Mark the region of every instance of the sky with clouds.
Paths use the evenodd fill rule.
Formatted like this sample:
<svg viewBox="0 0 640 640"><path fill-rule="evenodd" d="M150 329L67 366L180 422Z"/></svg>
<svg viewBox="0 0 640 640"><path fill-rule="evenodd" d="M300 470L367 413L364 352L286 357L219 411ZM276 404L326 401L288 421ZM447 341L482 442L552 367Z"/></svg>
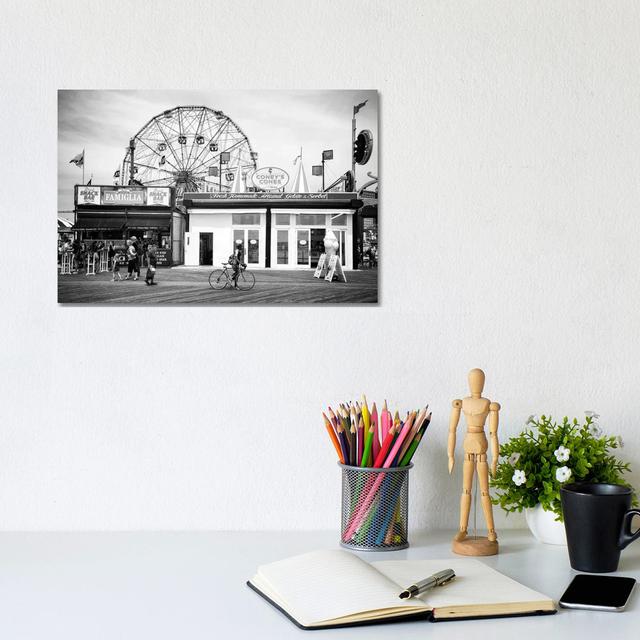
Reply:
<svg viewBox="0 0 640 640"><path fill-rule="evenodd" d="M378 115L377 92L364 90L324 91L170 91L60 90L58 94L58 211L73 211L73 187L82 181L82 169L68 162L85 148L85 182L93 174L93 184L113 184L113 172L121 165L128 142L151 118L172 107L187 105L205 106L225 112L241 128L259 155L258 166L278 166L294 176L293 162L302 147L305 168L310 190L317 191L321 186L321 177L311 176L311 165L320 163L322 149L334 149L334 160L326 162L326 185L351 168L351 122L353 106L367 100L367 105L357 114L357 130L370 129L374 138L374 151L371 159L366 165L357 167L357 179L360 187L368 178L366 172L378 175L377 149L378 135Z"/></svg>

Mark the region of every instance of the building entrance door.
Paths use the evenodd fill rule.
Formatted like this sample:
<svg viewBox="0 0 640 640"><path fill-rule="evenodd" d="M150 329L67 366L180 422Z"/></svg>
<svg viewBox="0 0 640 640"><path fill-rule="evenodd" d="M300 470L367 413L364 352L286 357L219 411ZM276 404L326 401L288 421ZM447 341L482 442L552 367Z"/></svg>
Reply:
<svg viewBox="0 0 640 640"><path fill-rule="evenodd" d="M324 253L324 238L327 230L323 229L314 228L310 230L311 237L310 244L310 267L314 269L317 265L321 254Z"/></svg>
<svg viewBox="0 0 640 640"><path fill-rule="evenodd" d="M199 237L199 265L213 265L213 232L200 232Z"/></svg>
<svg viewBox="0 0 640 640"><path fill-rule="evenodd" d="M297 265L302 266L309 266L309 237L310 233L308 229L303 230L299 229L297 231Z"/></svg>

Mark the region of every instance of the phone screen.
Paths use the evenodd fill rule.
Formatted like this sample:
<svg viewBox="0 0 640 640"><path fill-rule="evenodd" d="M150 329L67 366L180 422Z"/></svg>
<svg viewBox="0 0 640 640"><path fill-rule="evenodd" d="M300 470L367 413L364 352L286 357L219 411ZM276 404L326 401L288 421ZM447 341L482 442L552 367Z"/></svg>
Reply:
<svg viewBox="0 0 640 640"><path fill-rule="evenodd" d="M585 607L602 607L614 609L624 608L636 581L634 578L623 577L603 576L587 574L576 575L560 600L561 606L581 605Z"/></svg>

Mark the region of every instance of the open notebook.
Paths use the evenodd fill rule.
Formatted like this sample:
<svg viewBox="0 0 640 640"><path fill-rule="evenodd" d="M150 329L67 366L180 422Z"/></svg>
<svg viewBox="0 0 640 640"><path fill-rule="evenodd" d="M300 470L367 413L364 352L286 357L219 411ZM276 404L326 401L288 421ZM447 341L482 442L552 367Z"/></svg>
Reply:
<svg viewBox="0 0 640 640"><path fill-rule="evenodd" d="M554 603L550 598L524 586L475 559L458 559L366 562L350 552L339 550L325 550L304 554L259 567L257 573L247 584L274 605L299 626L306 629L367 624L418 618L436 621L456 619L521 615L538 615L555 613ZM399 599L400 591L413 583L446 568L454 569L457 578L444 586L432 589L417 597L406 600Z"/></svg>

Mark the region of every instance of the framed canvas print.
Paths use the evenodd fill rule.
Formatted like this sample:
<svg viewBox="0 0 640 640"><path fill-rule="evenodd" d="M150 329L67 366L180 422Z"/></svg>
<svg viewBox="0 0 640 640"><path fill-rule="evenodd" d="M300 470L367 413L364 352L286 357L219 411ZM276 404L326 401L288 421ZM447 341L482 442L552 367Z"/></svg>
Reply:
<svg viewBox="0 0 640 640"><path fill-rule="evenodd" d="M292 91L170 91L64 90L58 91L58 302L74 304L341 304L377 303L378 299L378 96L375 90Z"/></svg>

